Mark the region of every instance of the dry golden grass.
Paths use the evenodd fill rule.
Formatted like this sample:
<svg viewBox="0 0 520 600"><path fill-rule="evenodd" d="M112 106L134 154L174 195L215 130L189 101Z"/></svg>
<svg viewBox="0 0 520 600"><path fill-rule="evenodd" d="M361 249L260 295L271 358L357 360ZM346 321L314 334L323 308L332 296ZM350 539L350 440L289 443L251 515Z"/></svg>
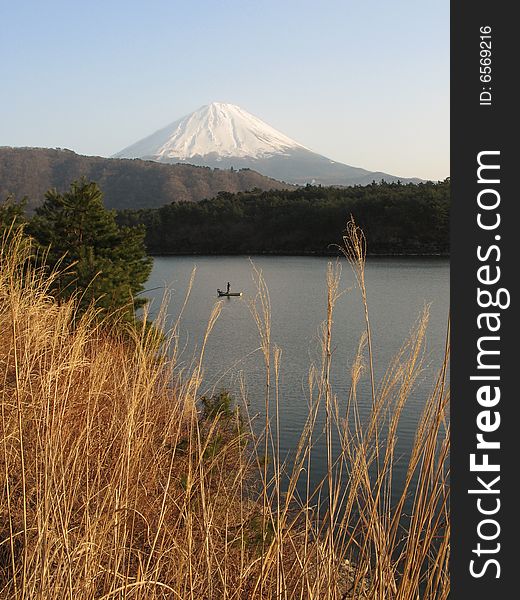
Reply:
<svg viewBox="0 0 520 600"><path fill-rule="evenodd" d="M100 321L90 312L78 319L73 302L57 303L50 297L48 279L30 266L27 247L16 234L0 253L0 598L19 599L289 599L333 599L362 598L381 600L443 599L448 597L449 511L446 361L424 410L409 461L405 485L396 502L391 487L398 422L419 373L427 319L425 312L378 387L374 381L367 294L364 277L364 244L360 231L351 223L345 251L353 266L365 305L367 329L354 356L349 398L337 398L330 378L333 309L339 293L339 269L331 266L328 273L329 295L322 335L322 364L309 372L310 414L290 470L280 463L278 426L281 350L271 346L269 294L260 273L256 273L259 293L250 306L258 326L266 371L264 436L254 438L247 423L235 413L202 418L198 401L203 361L202 355L185 371L176 370L176 331L171 332L170 351L158 351L160 340L155 328L122 328ZM318 489L310 489L313 437L317 413L326 410L327 474ZM371 399L359 398L358 383L367 373L371 380ZM373 408L369 421L362 421L357 407L367 400ZM303 499L297 492L296 482L306 476L307 492ZM411 498L413 511L404 519L405 502ZM208 335L219 311L218 304L208 323ZM341 452L334 452L333 439L340 438Z"/></svg>

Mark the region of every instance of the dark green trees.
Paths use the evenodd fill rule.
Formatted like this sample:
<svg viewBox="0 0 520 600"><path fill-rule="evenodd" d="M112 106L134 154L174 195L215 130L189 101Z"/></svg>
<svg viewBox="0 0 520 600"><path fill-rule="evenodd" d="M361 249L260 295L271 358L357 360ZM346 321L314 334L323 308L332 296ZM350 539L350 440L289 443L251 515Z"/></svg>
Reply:
<svg viewBox="0 0 520 600"><path fill-rule="evenodd" d="M212 199L194 203L179 202L164 206L157 210L124 211L117 216L118 222L125 225L144 224L147 231L145 241L149 252L156 254L192 253L197 254L254 254L258 253L301 254L337 254L336 243L341 245L345 225L352 215L365 234L370 254L448 254L449 248L450 182L446 181L437 183L427 182L415 184L383 183L343 188L337 187L305 186L296 190L273 190L266 192L256 190L234 194L222 192Z"/></svg>
<svg viewBox="0 0 520 600"><path fill-rule="evenodd" d="M16 202L13 197L9 196L5 200L0 202L0 240L6 235L11 233L20 227L25 221L24 211L26 202L25 199L20 202Z"/></svg>
<svg viewBox="0 0 520 600"><path fill-rule="evenodd" d="M39 246L47 251L46 264L53 267L59 264L60 273L54 285L57 296L64 298L77 294L80 311L92 304L103 311L119 310L125 316L131 316L135 308L143 304L145 300L135 297L142 291L151 269L151 259L146 256L144 245L144 228L118 226L113 212L105 209L102 202L102 194L97 184L83 180L71 184L70 190L62 194L53 189L46 193L44 204L36 210L36 215L30 222L28 230Z"/></svg>

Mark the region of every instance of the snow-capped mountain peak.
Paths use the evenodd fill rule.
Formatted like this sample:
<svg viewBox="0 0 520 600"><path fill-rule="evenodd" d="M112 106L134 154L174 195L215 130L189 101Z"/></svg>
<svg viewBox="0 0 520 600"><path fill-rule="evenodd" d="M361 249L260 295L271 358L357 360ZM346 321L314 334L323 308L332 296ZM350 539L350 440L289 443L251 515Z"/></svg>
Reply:
<svg viewBox="0 0 520 600"><path fill-rule="evenodd" d="M376 181L408 181L402 178L380 172L374 172L337 162L310 150L269 125L240 107L233 104L213 102L176 121L117 153L114 158L137 158L165 163L183 163L221 169L251 169L272 178L294 184L349 185L364 185Z"/></svg>
<svg viewBox="0 0 520 600"><path fill-rule="evenodd" d="M199 156L215 155L224 158L232 157L243 158L261 158L279 154L285 154L290 150L306 148L240 107L232 104L213 102L176 121L118 153L116 157L134 158L147 157L161 161L173 159L184 160Z"/></svg>

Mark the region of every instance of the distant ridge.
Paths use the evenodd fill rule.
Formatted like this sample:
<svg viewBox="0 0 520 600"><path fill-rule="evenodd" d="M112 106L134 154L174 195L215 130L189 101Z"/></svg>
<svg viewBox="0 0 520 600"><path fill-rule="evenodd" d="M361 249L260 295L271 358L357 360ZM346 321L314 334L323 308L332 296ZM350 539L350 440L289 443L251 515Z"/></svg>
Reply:
<svg viewBox="0 0 520 600"><path fill-rule="evenodd" d="M404 178L381 172L374 172L337 162L314 152L280 132L240 107L229 103L213 102L174 122L120 151L114 156L118 158L140 158L165 163L183 163L224 168L250 168L264 175L294 184L303 185L308 183L327 185L364 185L376 181L386 181L419 182L419 179Z"/></svg>
<svg viewBox="0 0 520 600"><path fill-rule="evenodd" d="M83 176L98 183L103 191L105 204L108 208L125 209L156 208L176 201L196 201L214 197L221 191L236 193L257 188L263 190L291 188L291 186L269 178L251 170L224 170L188 165L160 164L150 161L107 158L79 155L69 150L59 149L0 147L0 202L11 193L17 199L28 196L28 208L32 210L42 202L45 192L51 188L66 190L71 182Z"/></svg>

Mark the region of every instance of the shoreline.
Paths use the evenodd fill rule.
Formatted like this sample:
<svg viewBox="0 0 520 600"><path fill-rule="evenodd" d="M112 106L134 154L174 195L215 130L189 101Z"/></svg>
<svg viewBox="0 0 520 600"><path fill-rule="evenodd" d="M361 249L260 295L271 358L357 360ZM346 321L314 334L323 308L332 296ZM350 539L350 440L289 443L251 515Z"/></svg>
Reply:
<svg viewBox="0 0 520 600"><path fill-rule="evenodd" d="M252 252L251 253L243 252L230 253L220 252L211 253L205 252L190 252L160 253L148 252L148 256L154 257L199 256L216 257L223 256L227 257L232 256L251 256L308 257L343 258L342 254L311 252L303 252ZM367 259L374 258L430 258L449 259L451 255L450 253L367 253Z"/></svg>

